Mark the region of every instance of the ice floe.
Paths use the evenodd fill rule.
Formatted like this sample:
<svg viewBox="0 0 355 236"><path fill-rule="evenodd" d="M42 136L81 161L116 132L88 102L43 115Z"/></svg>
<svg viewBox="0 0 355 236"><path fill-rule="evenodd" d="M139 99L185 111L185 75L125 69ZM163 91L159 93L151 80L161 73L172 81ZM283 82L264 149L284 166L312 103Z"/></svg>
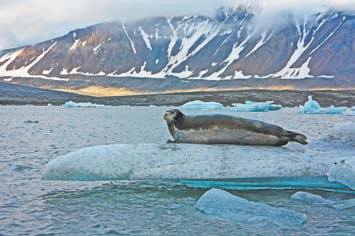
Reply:
<svg viewBox="0 0 355 236"><path fill-rule="evenodd" d="M205 110L214 109L221 109L223 108L223 104L216 102L206 102L198 100L194 101L188 102L182 105L181 107L187 109L201 109Z"/></svg>
<svg viewBox="0 0 355 236"><path fill-rule="evenodd" d="M53 180L126 180L149 179L210 179L243 178L276 177L303 176L326 176L336 161L344 160L354 167L352 149L330 149L326 151L317 149L307 150L301 148L293 149L274 147L261 147L230 145L207 145L185 144L117 144L113 145L95 146L81 149L53 159L47 164L43 175L44 179Z"/></svg>
<svg viewBox="0 0 355 236"><path fill-rule="evenodd" d="M105 107L105 105L92 103L88 102L84 103L78 103L71 101L69 101L62 105L62 106L66 108L81 107L89 108L94 107Z"/></svg>
<svg viewBox="0 0 355 236"><path fill-rule="evenodd" d="M345 107L336 107L332 106L325 108L321 107L319 103L317 101L313 100L312 96L308 96L308 101L303 105L304 106L300 105L300 112L306 114L342 114L348 109Z"/></svg>
<svg viewBox="0 0 355 236"><path fill-rule="evenodd" d="M233 111L238 112L265 112L275 110L279 110L283 107L281 105L277 105L273 104L273 101L260 102L246 101L245 104L231 104L234 106L230 109Z"/></svg>
<svg viewBox="0 0 355 236"><path fill-rule="evenodd" d="M291 199L294 199L302 201L307 203L308 204L318 206L326 206L331 207L337 209L345 209L350 208L355 206L355 197L354 199L340 200L335 201L327 199L324 198L318 195L307 192L299 191L301 192L297 192L291 196Z"/></svg>
<svg viewBox="0 0 355 236"><path fill-rule="evenodd" d="M273 207L263 203L255 202L244 199L231 194L231 193L218 189L211 189L201 196L198 200L195 205L196 208L207 214L223 218L229 221L254 223L258 222L262 222L266 224L273 223L285 225L300 225L306 222L307 217L306 215L289 209Z"/></svg>

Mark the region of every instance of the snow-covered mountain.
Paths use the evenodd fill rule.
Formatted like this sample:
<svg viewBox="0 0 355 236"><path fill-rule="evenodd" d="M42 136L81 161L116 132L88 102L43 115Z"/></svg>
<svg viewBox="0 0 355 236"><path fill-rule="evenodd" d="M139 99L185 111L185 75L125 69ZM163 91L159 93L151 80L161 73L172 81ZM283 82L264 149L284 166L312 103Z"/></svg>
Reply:
<svg viewBox="0 0 355 236"><path fill-rule="evenodd" d="M260 28L253 20L258 12L250 8L241 6L234 9L220 8L214 17L202 16L192 16L158 17L136 21L104 23L72 31L64 36L36 44L13 49L0 51L0 75L7 81L11 81L13 77L37 78L70 81L79 76L87 81L94 77L109 78L121 77L126 78L166 78L216 80L248 79L253 78L281 79L326 78L354 83L355 69L355 16L351 14L329 11L320 12L302 19L290 15L287 21Z"/></svg>

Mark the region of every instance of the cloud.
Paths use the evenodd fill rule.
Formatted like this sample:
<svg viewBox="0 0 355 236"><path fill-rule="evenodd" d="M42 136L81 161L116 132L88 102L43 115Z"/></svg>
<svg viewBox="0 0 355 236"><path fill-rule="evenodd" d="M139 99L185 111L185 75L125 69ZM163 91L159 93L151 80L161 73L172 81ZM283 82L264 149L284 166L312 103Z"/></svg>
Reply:
<svg viewBox="0 0 355 236"><path fill-rule="evenodd" d="M282 1L274 0L256 0L252 1L242 0L139 0L30 0L0 0L0 27L1 31L0 36L0 48L6 48L20 46L37 42L60 36L71 30L106 21L119 20L126 21L154 16L166 16L198 14L203 15L213 15L216 9L221 6L233 6L240 3L257 5L261 7L262 11L259 18L264 21L272 19L283 12L291 10L300 15L313 11L322 7L330 7L338 9L346 9L355 10L355 5L352 0L286 0Z"/></svg>

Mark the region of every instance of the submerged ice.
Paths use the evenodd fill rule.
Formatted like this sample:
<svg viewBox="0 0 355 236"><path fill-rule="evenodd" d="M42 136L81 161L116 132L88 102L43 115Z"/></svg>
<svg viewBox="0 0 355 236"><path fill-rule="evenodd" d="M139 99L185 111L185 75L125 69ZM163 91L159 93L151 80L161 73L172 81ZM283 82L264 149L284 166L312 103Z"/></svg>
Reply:
<svg viewBox="0 0 355 236"><path fill-rule="evenodd" d="M273 104L273 101L260 102L246 101L245 104L233 104L233 106L231 109L232 111L239 112L264 112L276 110L280 110L282 107L281 105L277 105Z"/></svg>
<svg viewBox="0 0 355 236"><path fill-rule="evenodd" d="M196 208L207 214L223 218L230 221L254 223L258 222L262 222L266 224L271 223L286 225L299 225L305 223L307 217L306 215L289 209L273 207L263 203L255 202L241 198L219 189L211 189L201 196L198 200L195 205Z"/></svg>

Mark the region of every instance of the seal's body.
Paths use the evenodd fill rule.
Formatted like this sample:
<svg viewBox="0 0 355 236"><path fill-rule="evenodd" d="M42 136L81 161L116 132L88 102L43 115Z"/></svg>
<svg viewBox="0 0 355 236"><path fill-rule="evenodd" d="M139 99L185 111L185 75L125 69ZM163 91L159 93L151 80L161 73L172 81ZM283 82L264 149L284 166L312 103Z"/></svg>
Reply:
<svg viewBox="0 0 355 236"><path fill-rule="evenodd" d="M255 120L248 119L227 115L203 115L189 116L185 115L180 111L176 109L172 109L167 111L164 116L168 126L170 133L174 138L174 140L169 142L186 143L211 144L228 144L251 145L281 146L286 144L290 141L295 141L303 144L307 144L305 135L286 130L278 126Z"/></svg>

